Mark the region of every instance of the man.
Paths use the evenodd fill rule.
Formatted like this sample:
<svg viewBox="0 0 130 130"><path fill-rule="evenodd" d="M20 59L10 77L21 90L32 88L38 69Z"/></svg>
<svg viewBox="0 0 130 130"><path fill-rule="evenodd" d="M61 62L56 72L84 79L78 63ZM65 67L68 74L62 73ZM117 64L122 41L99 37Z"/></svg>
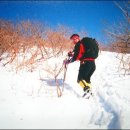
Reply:
<svg viewBox="0 0 130 130"><path fill-rule="evenodd" d="M91 77L94 72L96 68L95 63L95 59L91 57L90 53L88 56L87 54L85 55L86 51L87 53L87 44L85 48L84 43L83 45L82 40L80 40L80 36L78 34L74 34L69 38L71 39L73 44L75 45L73 51L68 53L68 56L72 58L71 59L66 61L66 64L71 63L75 61L78 61L79 59L80 63L79 72L77 81L83 89L84 93L83 97L88 94L91 90Z"/></svg>

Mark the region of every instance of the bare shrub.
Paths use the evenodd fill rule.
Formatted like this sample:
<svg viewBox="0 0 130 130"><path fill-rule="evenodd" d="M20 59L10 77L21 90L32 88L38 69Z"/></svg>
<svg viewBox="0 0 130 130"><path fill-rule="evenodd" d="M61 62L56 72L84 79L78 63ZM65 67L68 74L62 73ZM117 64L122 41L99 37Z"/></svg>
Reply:
<svg viewBox="0 0 130 130"><path fill-rule="evenodd" d="M57 88L57 94L59 98L62 94L62 91L60 87L60 84L58 82L58 77L62 75L63 75L63 69L64 67L63 62L65 55L66 51L68 51L71 46L70 41L67 37L68 33L67 29L63 26L59 26L56 30L53 30L49 29L46 33L46 44L48 51L48 56L47 54L48 59L45 62L46 65L45 66L43 69L44 70L48 73L50 78L51 78L52 76L55 81ZM54 57L53 58L53 59L50 58Z"/></svg>
<svg viewBox="0 0 130 130"><path fill-rule="evenodd" d="M44 26L39 23L35 22L34 23L29 21L22 21L16 25L14 25L10 22L1 20L0 27L0 45L1 59L4 60L5 63L3 63L4 66L10 63L16 63L16 70L26 67L29 69L33 65L37 62L43 59L46 52L45 50L44 52L44 40L42 37L43 34L45 30Z"/></svg>

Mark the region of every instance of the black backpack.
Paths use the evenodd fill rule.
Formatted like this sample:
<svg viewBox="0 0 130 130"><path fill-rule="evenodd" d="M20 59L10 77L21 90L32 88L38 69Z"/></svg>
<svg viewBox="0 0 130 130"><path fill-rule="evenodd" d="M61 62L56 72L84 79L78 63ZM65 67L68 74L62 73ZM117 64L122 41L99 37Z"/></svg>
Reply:
<svg viewBox="0 0 130 130"><path fill-rule="evenodd" d="M97 41L95 39L87 37L84 37L81 41L81 42L84 46L85 50L85 52L82 58L84 59L85 58L92 58L96 59L98 56L99 51L99 47Z"/></svg>

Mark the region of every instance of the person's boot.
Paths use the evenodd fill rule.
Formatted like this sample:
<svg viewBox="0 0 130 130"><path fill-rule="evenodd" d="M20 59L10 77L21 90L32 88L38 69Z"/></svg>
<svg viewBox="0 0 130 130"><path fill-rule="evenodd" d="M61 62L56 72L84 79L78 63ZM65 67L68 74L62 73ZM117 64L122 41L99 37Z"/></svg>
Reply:
<svg viewBox="0 0 130 130"><path fill-rule="evenodd" d="M93 96L92 91L90 88L91 87L86 86L85 88L84 86L84 93L82 97L88 99L89 99L89 98L92 94Z"/></svg>

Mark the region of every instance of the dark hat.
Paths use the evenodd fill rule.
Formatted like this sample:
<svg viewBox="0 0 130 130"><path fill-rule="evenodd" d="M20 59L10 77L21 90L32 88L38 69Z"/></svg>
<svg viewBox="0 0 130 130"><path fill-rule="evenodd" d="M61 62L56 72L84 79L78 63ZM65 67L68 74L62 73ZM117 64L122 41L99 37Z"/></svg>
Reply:
<svg viewBox="0 0 130 130"><path fill-rule="evenodd" d="M70 38L71 40L74 36L78 36L79 38L79 35L77 34L73 34Z"/></svg>

